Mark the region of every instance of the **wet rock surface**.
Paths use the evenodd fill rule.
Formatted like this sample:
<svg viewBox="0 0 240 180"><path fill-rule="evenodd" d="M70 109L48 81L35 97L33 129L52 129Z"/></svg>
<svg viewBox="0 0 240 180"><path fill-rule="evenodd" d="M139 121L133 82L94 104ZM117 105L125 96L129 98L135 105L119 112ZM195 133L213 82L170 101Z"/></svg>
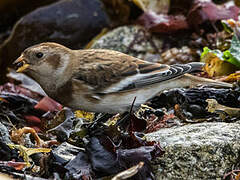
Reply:
<svg viewBox="0 0 240 180"><path fill-rule="evenodd" d="M155 159L154 166L157 179L212 179L221 178L228 172L238 165L240 156L239 157L240 149L240 138L239 121L235 123L208 123L190 124L180 127L165 128L153 133L147 134L147 138L150 140L159 141L166 151L162 157Z"/></svg>
<svg viewBox="0 0 240 180"><path fill-rule="evenodd" d="M105 13L103 4L98 0L94 0L90 1L86 0L73 0L71 1L63 0L47 6L39 8L27 15L21 18L16 24L10 36L0 48L0 68L5 70L7 66L11 64L20 54L24 49L35 44L48 41L56 42L64 45L70 48L77 49L82 47L93 38L96 34L100 32L102 28L110 25L110 21L106 13ZM1 72L1 75L5 75L5 72Z"/></svg>

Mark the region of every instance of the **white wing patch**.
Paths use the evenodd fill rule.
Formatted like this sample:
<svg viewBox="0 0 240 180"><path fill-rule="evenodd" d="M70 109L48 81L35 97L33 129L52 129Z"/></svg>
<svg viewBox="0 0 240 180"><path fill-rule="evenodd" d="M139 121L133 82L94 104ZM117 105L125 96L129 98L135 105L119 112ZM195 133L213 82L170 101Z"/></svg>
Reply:
<svg viewBox="0 0 240 180"><path fill-rule="evenodd" d="M104 94L117 92L130 90L147 86L162 82L181 76L185 74L186 73L193 72L197 70L199 71L201 68L203 64L201 63L189 63L189 64L182 65L184 64L178 64L172 65L167 69L162 70L158 71L154 70L152 72L144 73L138 73L134 75L130 76L127 77L122 80L121 81L114 84L104 90L99 92Z"/></svg>
<svg viewBox="0 0 240 180"><path fill-rule="evenodd" d="M112 85L108 88L100 92L103 93L108 93L117 92L123 89L129 85L134 83L141 79L144 79L146 77L151 76L149 75L159 74L159 72L153 72L155 73L150 72L152 73L140 74L139 72L135 75L133 75L125 78L119 82L116 83ZM162 71L161 73L165 73L169 70L164 70L166 71Z"/></svg>

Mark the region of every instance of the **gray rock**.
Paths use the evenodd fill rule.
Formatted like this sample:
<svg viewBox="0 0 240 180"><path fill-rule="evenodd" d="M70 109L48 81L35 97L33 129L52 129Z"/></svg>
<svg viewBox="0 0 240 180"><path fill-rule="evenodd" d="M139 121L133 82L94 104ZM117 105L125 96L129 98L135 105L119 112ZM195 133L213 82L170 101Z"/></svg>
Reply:
<svg viewBox="0 0 240 180"><path fill-rule="evenodd" d="M108 16L105 12L104 7L100 0L70 0L62 0L57 2L50 5L39 8L23 17L16 23L10 36L3 44L0 48L0 69L2 70L0 73L0 81L6 73L6 67L10 65L21 53L24 49L35 44L48 41L55 42L62 44L70 48L74 49L78 49L82 47L92 39L96 35L100 32L102 28L110 26L110 21Z"/></svg>
<svg viewBox="0 0 240 180"><path fill-rule="evenodd" d="M8 144L12 143L10 139L10 136L7 128L0 122L0 141L5 143Z"/></svg>
<svg viewBox="0 0 240 180"><path fill-rule="evenodd" d="M119 27L111 31L110 31L94 42L90 48L95 49L109 49L119 51L133 56L142 59L152 61L156 61L160 58L159 51L162 46L163 42L158 38L159 37L153 36L142 27L141 26L133 25L128 25L130 26L125 26Z"/></svg>
<svg viewBox="0 0 240 180"><path fill-rule="evenodd" d="M222 178L224 174L232 170L232 167L236 166L239 162L240 146L240 131L239 127L240 123L200 123L198 124L193 124L180 127L176 127L161 129L158 131L147 135L147 139L158 141L165 146L165 154L161 157L155 160L154 164L154 168L156 171L156 175L157 179L211 179Z"/></svg>

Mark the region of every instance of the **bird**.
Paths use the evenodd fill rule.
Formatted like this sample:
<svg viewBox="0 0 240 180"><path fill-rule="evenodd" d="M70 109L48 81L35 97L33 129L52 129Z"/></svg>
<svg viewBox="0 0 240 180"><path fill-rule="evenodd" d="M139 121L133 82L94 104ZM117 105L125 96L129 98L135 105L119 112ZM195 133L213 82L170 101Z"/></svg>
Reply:
<svg viewBox="0 0 240 180"><path fill-rule="evenodd" d="M178 64L170 65L148 62L117 51L105 49L90 49L72 50L60 44L52 42L44 42L30 47L24 50L14 63L18 72L24 73L39 83L48 96L52 98L66 106L75 110L80 109L90 112L115 113L122 113L128 111L132 107L135 109L162 91L173 88L196 86L200 84L205 85L211 85L223 87L231 87L231 84L195 76L190 74L202 70L204 63L198 62L194 62L186 64Z"/></svg>

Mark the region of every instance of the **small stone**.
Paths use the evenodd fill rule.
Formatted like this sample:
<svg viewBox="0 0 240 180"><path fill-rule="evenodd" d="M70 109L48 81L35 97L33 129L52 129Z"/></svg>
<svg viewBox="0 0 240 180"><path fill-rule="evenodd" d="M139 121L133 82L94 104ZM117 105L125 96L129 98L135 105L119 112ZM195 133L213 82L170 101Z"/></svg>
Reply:
<svg viewBox="0 0 240 180"><path fill-rule="evenodd" d="M162 57L164 57L165 59L169 59L173 56L172 55L170 51L164 51L166 52L162 53Z"/></svg>
<svg viewBox="0 0 240 180"><path fill-rule="evenodd" d="M170 50L173 55L177 55L179 51L178 50L177 48L173 48Z"/></svg>
<svg viewBox="0 0 240 180"><path fill-rule="evenodd" d="M187 54L191 53L190 47L189 49L187 46L183 46L181 49L182 51L182 53L186 53Z"/></svg>
<svg viewBox="0 0 240 180"><path fill-rule="evenodd" d="M183 63L191 62L192 61L192 57L190 56L191 57L184 55L182 55L181 59Z"/></svg>

